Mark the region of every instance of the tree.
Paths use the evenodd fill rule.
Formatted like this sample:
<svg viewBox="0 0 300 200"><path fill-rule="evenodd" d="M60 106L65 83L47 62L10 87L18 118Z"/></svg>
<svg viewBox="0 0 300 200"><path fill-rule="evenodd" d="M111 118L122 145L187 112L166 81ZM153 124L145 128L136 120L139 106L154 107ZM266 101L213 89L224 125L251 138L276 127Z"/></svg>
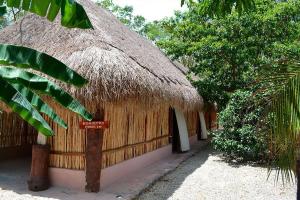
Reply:
<svg viewBox="0 0 300 200"><path fill-rule="evenodd" d="M118 5L114 4L113 0L100 0L102 1L98 1L97 4L113 13L123 24L127 26L132 30L143 35L143 30L146 24L146 19L142 16L133 14L133 7L131 6L126 6L122 7Z"/></svg>
<svg viewBox="0 0 300 200"><path fill-rule="evenodd" d="M285 55L288 58L294 58L298 56L296 48L300 45L297 41L299 34L297 20L296 23L288 18L298 18L298 7L292 3L290 4L285 3L279 4L269 1L268 5L264 3L257 5L258 9L254 12L240 16L236 12L223 18L211 19L205 15L201 15L201 8L196 5L187 12L175 17L171 23L173 24L170 36L167 40L160 40L157 44L163 49L174 59L181 59L181 57L191 56L194 60L195 65L191 67L191 71L200 78L194 82L200 93L208 103L212 103L217 102L221 110L225 107L229 98L230 94L239 89L243 89L254 81L259 69L267 63L271 63ZM281 15L275 16L279 14L278 10L281 10ZM281 17L285 15L288 19Z"/></svg>
<svg viewBox="0 0 300 200"><path fill-rule="evenodd" d="M259 92L265 92L269 95L264 99L268 102L265 106L265 112L269 114L267 120L271 122L271 126L265 132L270 133L271 141L270 145L272 154L271 160L278 171L278 176L280 173L285 180L292 180L292 175L291 171L297 172L296 164L299 163L298 143L299 139L299 120L300 122L299 93L300 89L299 84L299 46L297 41L294 42L285 40L285 33L291 34L285 23L297 22L297 14L299 14L298 5L298 1L277 2L279 1L224 1L208 0L200 3L201 13L210 16L222 16L226 18L226 14L234 13L234 9L239 12L241 19L249 14L241 12L245 11L248 12L252 9L260 10L262 4L269 6L271 2L272 11L266 14L264 22L269 20L270 24L277 24L277 26L270 30L282 36L282 40L274 44L274 47L279 48L276 52L277 55L275 60L268 61L259 72L258 80ZM299 27L294 27L292 32L299 34ZM251 5L242 7L238 3ZM191 6L194 2L188 2ZM300 177L300 173L298 172L298 180ZM298 199L300 195L298 190ZM267 39L270 37L264 37ZM266 40L266 43L270 41ZM276 23L277 21L281 23ZM285 27L284 29L280 28Z"/></svg>
<svg viewBox="0 0 300 200"><path fill-rule="evenodd" d="M52 0L40 1L28 0L24 1L16 0L0 0L0 7L1 5L0 13L0 17L7 12L7 7L14 8L18 10L23 10L31 12L43 17L47 17L48 20L53 21L57 16L60 10L61 16L61 25L70 28L76 28L89 29L93 27L83 7L74 0Z"/></svg>
<svg viewBox="0 0 300 200"><path fill-rule="evenodd" d="M32 69L43 73L56 79L75 86L81 87L87 83L85 79L61 62L50 56L29 48L4 44L0 44L0 100L18 114L41 133L47 136L54 135L53 131L44 119L39 112L43 113L47 115L62 127L67 128L66 124L39 96L39 94L45 94L54 98L59 103L65 107L79 114L87 120L91 120L92 116L86 110L78 101L74 99L66 92L54 83L43 77L33 73L25 71L24 69ZM72 0L44 1L25 1L13 0L0 0L0 13L2 17L7 11L7 7L12 7L21 10L29 11L41 16L47 16L48 20L53 21L56 17L59 11L61 11L61 24L69 28L93 28L82 6L76 2Z"/></svg>
<svg viewBox="0 0 300 200"><path fill-rule="evenodd" d="M209 15L211 17L217 16L218 17L222 17L226 15L231 13L236 10L239 14L242 14L242 12L247 12L256 8L255 0L226 0L222 1L218 0L203 0L205 1L197 0L181 0L181 5L187 4L189 6L194 6L197 1L200 5L201 13Z"/></svg>

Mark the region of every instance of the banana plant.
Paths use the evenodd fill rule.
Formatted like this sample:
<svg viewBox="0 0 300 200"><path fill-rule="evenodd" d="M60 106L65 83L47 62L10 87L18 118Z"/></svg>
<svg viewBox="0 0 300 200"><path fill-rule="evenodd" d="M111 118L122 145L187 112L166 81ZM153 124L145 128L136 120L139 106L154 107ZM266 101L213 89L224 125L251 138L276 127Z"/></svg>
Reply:
<svg viewBox="0 0 300 200"><path fill-rule="evenodd" d="M91 114L74 98L53 82L41 76L25 70L29 69L40 72L55 79L74 86L81 87L87 83L87 80L58 60L46 54L26 47L4 44L0 44L0 99L9 107L18 114L38 131L46 136L53 136L54 132L53 131L40 113L47 115L51 119L62 127L67 129L67 124L59 117L49 105L43 101L40 95L44 95L52 97L57 102L66 108L78 114L86 120L91 120L92 118Z"/></svg>
<svg viewBox="0 0 300 200"><path fill-rule="evenodd" d="M15 9L24 10L36 14L43 17L47 17L48 21L53 21L57 16L60 10L61 16L61 25L70 28L92 29L93 27L84 9L80 4L73 0L15 0L0 0L0 16L3 16L7 11L6 7L17 8Z"/></svg>
<svg viewBox="0 0 300 200"><path fill-rule="evenodd" d="M78 114L87 120L91 120L92 116L79 102L57 85L46 78L26 70L36 71L68 84L78 87L84 86L88 81L58 60L48 55L30 48L5 44L0 44L0 100L18 114L38 131L46 136L51 136L55 134L49 125L41 115L40 112L47 116L63 128L67 128L67 124L61 119L49 105L43 101L40 95L50 96L57 102L66 108ZM0 17L7 13L7 7L27 11L43 17L47 17L48 21L53 21L57 16L60 10L61 16L61 25L70 28L92 29L93 27L83 7L73 0L0 0Z"/></svg>

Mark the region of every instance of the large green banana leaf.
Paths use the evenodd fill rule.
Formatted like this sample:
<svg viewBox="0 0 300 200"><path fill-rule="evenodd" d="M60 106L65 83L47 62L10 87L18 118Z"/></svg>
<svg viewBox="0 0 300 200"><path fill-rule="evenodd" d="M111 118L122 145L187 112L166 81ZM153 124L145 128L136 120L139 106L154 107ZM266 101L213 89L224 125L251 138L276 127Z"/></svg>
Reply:
<svg viewBox="0 0 300 200"><path fill-rule="evenodd" d="M0 100L7 104L11 109L17 113L26 121L34 127L41 133L47 136L52 136L53 132L48 124L39 113L38 111L47 115L57 123L66 128L65 122L45 103L41 99L33 90L42 92L52 97L64 106L79 114L87 120L91 120L93 118L80 103L74 99L67 93L59 87L46 79L25 71L12 68L0 67L1 71L0 78ZM9 65L14 67L27 69L29 68L43 73L56 79L76 86L81 87L87 83L85 79L62 63L53 57L29 48L11 45L0 44L0 65ZM83 7L74 0L0 0L0 17L6 13L6 7L12 7L31 12L43 17L47 16L48 20L53 21L61 10L61 25L70 28L79 28L84 29L93 28L91 23ZM38 80L35 84L32 80Z"/></svg>
<svg viewBox="0 0 300 200"><path fill-rule="evenodd" d="M23 97L23 95L16 90L13 86L6 81L0 76L0 99L10 107L13 111L17 113L26 121L34 127L41 133L42 133L47 136L53 136L54 134L52 130L48 124L39 113L30 103L27 99Z"/></svg>
<svg viewBox="0 0 300 200"><path fill-rule="evenodd" d="M5 65L9 65L21 68L26 68L24 69L30 68L41 72L58 80L80 87L86 84L87 80L58 60L44 53L35 50L30 48L20 46L5 44L0 44L0 64Z"/></svg>
<svg viewBox="0 0 300 200"><path fill-rule="evenodd" d="M43 17L47 16L48 20L53 21L56 17L61 10L61 25L70 28L74 28L89 29L93 27L83 7L78 3L74 0L22 0L24 1L18 0L0 0L0 6L6 3L6 6L21 9L31 12Z"/></svg>
<svg viewBox="0 0 300 200"><path fill-rule="evenodd" d="M59 103L63 106L76 113L80 115L84 118L88 120L92 120L92 115L76 100L70 95L61 88L54 83L45 78L42 77L35 74L18 69L7 67L0 67L0 76L4 79L11 83L18 84L20 84L32 90L38 91L47 95L48 95L53 98Z"/></svg>
<svg viewBox="0 0 300 200"><path fill-rule="evenodd" d="M14 88L24 96L39 112L44 114L46 115L55 122L64 128L67 128L67 124L55 113L53 109L49 106L36 94L32 91L22 85L18 84L11 84Z"/></svg>

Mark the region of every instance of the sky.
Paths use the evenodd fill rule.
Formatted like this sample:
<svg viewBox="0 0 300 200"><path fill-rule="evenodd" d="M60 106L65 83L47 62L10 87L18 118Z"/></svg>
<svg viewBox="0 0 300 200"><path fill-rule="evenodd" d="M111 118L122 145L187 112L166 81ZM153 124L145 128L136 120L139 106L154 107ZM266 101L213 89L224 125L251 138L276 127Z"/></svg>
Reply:
<svg viewBox="0 0 300 200"><path fill-rule="evenodd" d="M181 0L113 0L113 2L121 6L123 6L128 5L133 6L135 15L141 15L145 17L147 21L159 20L165 17L171 17L173 14L175 10L180 10L182 9L180 5Z"/></svg>

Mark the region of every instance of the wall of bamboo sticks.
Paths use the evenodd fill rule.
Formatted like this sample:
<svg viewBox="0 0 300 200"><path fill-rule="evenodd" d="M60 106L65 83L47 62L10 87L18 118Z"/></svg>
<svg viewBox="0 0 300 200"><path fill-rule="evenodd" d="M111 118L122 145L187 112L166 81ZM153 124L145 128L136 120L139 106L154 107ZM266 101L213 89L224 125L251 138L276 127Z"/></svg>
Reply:
<svg viewBox="0 0 300 200"><path fill-rule="evenodd" d="M198 112L192 111L185 111L185 117L187 125L188 131L190 137L196 135L197 135L197 134L200 130L200 121Z"/></svg>
<svg viewBox="0 0 300 200"><path fill-rule="evenodd" d="M105 103L103 106L105 110L105 120L110 121L110 128L105 130L104 137L102 167L105 168L129 159L136 157L163 147L169 144L169 107L166 105L156 105L151 108L147 108L142 105L123 102L124 103ZM59 116L63 116L69 126L69 130L64 130L53 124L54 131L55 131L57 135L47 141L52 146L52 152L50 158L50 166L54 167L63 168L83 170L85 167L85 160L84 156L85 148L85 131L78 128L80 119L75 115L68 113L67 117L62 110ZM197 121L198 117L197 112L185 112L190 137L197 134Z"/></svg>
<svg viewBox="0 0 300 200"><path fill-rule="evenodd" d="M37 134L35 130L15 114L11 113L2 112L0 115L0 148L13 147L18 147L22 146L31 145L35 143L37 138Z"/></svg>
<svg viewBox="0 0 300 200"><path fill-rule="evenodd" d="M151 107L136 103L128 102L120 103L104 103L98 106L105 108L105 120L110 121L110 128L105 130L104 137L102 167L105 168L129 159L136 157L163 147L169 144L169 106L164 104ZM58 126L50 120L46 118L52 127L56 135L47 140L51 147L50 166L53 167L82 170L85 168L85 159L84 155L86 143L86 139L85 130L79 130L79 123L82 119L77 115L67 111L56 105L50 105L56 108L56 112L65 120L68 125L68 129L66 130ZM35 130L14 114L8 114L4 112L0 117L0 148L18 146L26 144L33 144L36 142L37 134ZM197 134L197 129L199 121L197 112L184 111L190 136ZM97 105L89 106L89 110L96 110Z"/></svg>

